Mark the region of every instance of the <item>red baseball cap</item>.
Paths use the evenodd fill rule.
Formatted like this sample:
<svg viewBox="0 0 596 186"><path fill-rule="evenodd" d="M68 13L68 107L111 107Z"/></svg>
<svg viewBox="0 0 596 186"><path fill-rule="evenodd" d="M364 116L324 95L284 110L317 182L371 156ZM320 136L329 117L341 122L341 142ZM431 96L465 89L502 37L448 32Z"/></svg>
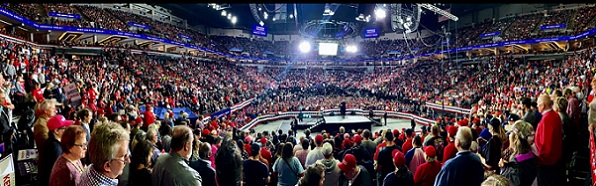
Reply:
<svg viewBox="0 0 596 186"><path fill-rule="evenodd" d="M324 138L321 134L317 134L319 135L316 135L315 140L316 143L322 143L324 139Z"/></svg>
<svg viewBox="0 0 596 186"><path fill-rule="evenodd" d="M400 167L404 165L405 165L405 158L403 153L396 149L392 152L393 156L393 162L396 167Z"/></svg>
<svg viewBox="0 0 596 186"><path fill-rule="evenodd" d="M458 127L454 125L452 126L447 126L446 129L448 133L451 137L455 137L456 133L457 133Z"/></svg>
<svg viewBox="0 0 596 186"><path fill-rule="evenodd" d="M267 139L265 137L261 137L263 138L260 138L260 142L264 145L268 144L267 143Z"/></svg>
<svg viewBox="0 0 596 186"><path fill-rule="evenodd" d="M432 157L431 158L436 156L436 149L432 146L426 146L424 149L425 153L428 157Z"/></svg>
<svg viewBox="0 0 596 186"><path fill-rule="evenodd" d="M357 164L356 158L351 154L346 154L342 162L338 164L338 168L343 172L347 172L356 167L356 162Z"/></svg>
<svg viewBox="0 0 596 186"><path fill-rule="evenodd" d="M47 125L49 131L52 131L62 127L66 127L71 125L75 122L72 120L66 120L64 117L64 116L57 114L48 120Z"/></svg>
<svg viewBox="0 0 596 186"><path fill-rule="evenodd" d="M204 136L209 135L211 134L210 130L205 128L206 129L203 129L202 133Z"/></svg>
<svg viewBox="0 0 596 186"><path fill-rule="evenodd" d="M357 144L361 144L362 140L362 137L359 135L355 135L353 138L355 143Z"/></svg>
<svg viewBox="0 0 596 186"><path fill-rule="evenodd" d="M392 132L394 137L397 138L395 137L399 136L399 131L396 129L395 128Z"/></svg>

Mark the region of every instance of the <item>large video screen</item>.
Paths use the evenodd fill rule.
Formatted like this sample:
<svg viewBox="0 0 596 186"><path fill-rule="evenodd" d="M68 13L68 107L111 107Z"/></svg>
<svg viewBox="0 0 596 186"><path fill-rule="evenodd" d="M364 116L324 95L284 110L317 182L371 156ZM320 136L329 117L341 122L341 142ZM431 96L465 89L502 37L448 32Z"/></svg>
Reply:
<svg viewBox="0 0 596 186"><path fill-rule="evenodd" d="M319 50L319 55L336 56L338 51L338 43L319 43L318 52Z"/></svg>

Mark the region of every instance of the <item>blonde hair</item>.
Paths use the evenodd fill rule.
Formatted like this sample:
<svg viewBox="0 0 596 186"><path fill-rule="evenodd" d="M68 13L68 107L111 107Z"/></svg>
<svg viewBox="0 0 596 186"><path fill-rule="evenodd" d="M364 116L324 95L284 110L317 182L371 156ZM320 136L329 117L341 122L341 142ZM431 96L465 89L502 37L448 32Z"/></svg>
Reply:
<svg viewBox="0 0 596 186"><path fill-rule="evenodd" d="M513 186L513 183L505 177L501 175L495 174L494 173L489 175L488 176L485 181L484 180L481 184L481 186Z"/></svg>
<svg viewBox="0 0 596 186"><path fill-rule="evenodd" d="M514 139L511 143L511 147L513 151L511 156L510 159L515 157L515 156L519 154L524 154L531 150L531 145L527 140L534 130L532 125L529 123L522 120L518 120L513 126L512 132L510 134L513 139Z"/></svg>
<svg viewBox="0 0 596 186"><path fill-rule="evenodd" d="M568 105L568 101L565 98L561 97L557 97L555 100L554 105L553 103L553 108L557 110L559 112L565 112Z"/></svg>
<svg viewBox="0 0 596 186"><path fill-rule="evenodd" d="M96 171L101 171L103 168L103 164L114 159L122 143L127 146L130 139L129 135L125 129L119 124L112 122L108 122L100 125L96 125L92 132L88 147L89 151L89 156L92 164Z"/></svg>

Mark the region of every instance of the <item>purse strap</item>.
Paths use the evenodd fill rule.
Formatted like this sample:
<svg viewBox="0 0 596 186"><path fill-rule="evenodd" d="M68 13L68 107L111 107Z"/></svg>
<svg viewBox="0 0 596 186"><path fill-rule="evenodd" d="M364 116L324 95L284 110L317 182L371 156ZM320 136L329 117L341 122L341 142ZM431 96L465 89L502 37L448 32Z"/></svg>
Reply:
<svg viewBox="0 0 596 186"><path fill-rule="evenodd" d="M297 172L293 170L295 169L292 169L292 167L285 158L282 158L286 164L287 166L288 164L289 169L294 173L296 177L300 177L299 174L295 173Z"/></svg>

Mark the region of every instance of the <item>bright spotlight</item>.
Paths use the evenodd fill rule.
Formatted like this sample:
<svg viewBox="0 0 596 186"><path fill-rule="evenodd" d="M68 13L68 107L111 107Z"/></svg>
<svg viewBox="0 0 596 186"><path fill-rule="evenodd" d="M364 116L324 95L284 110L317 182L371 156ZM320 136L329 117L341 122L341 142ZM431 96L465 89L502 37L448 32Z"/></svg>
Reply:
<svg viewBox="0 0 596 186"><path fill-rule="evenodd" d="M230 14L227 15L227 17L230 21L232 17L232 16L231 12Z"/></svg>
<svg viewBox="0 0 596 186"><path fill-rule="evenodd" d="M375 9L375 13L376 17L377 20L384 19L386 17L386 13L385 9L379 8L377 9Z"/></svg>
<svg viewBox="0 0 596 186"><path fill-rule="evenodd" d="M304 41L299 45L299 49L302 53L306 53L310 51L311 47L310 43L306 41Z"/></svg>
<svg viewBox="0 0 596 186"><path fill-rule="evenodd" d="M260 21L259 24L260 26L264 26L264 22L262 21Z"/></svg>
<svg viewBox="0 0 596 186"><path fill-rule="evenodd" d="M268 19L268 15L267 12L265 12L263 13L264 19Z"/></svg>
<svg viewBox="0 0 596 186"><path fill-rule="evenodd" d="M276 18L274 17L273 16L272 21L276 21Z"/></svg>
<svg viewBox="0 0 596 186"><path fill-rule="evenodd" d="M231 19L232 24L235 24L237 21L237 17L235 16L234 15Z"/></svg>
<svg viewBox="0 0 596 186"><path fill-rule="evenodd" d="M345 50L350 53L354 53L357 52L357 47L354 45L351 45L347 46Z"/></svg>
<svg viewBox="0 0 596 186"><path fill-rule="evenodd" d="M225 16L223 17L227 16L227 13L224 9L221 13L221 16Z"/></svg>
<svg viewBox="0 0 596 186"><path fill-rule="evenodd" d="M293 19L294 17L293 13L292 15L291 13L289 16L290 19Z"/></svg>

